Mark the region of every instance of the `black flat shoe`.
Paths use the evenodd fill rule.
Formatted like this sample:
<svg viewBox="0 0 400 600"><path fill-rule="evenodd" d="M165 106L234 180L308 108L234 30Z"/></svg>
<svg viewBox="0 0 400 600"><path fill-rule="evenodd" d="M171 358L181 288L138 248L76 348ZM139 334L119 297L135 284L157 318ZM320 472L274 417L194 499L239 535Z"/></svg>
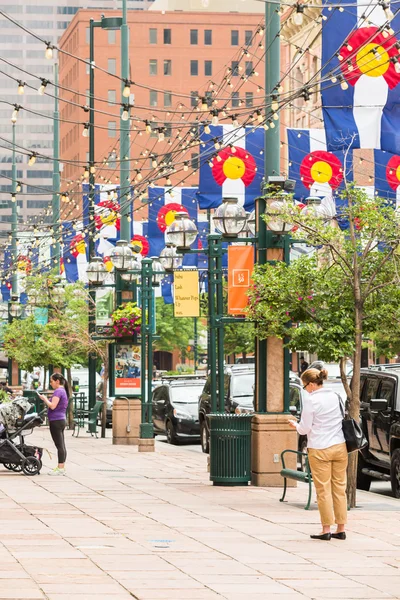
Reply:
<svg viewBox="0 0 400 600"><path fill-rule="evenodd" d="M341 532L337 533L332 533L331 536L332 538L342 540L346 540L346 533L344 532Z"/></svg>
<svg viewBox="0 0 400 600"><path fill-rule="evenodd" d="M327 541L331 540L332 534L330 533L324 533L326 534L314 535L310 535L311 540L312 539L316 539L320 540Z"/></svg>

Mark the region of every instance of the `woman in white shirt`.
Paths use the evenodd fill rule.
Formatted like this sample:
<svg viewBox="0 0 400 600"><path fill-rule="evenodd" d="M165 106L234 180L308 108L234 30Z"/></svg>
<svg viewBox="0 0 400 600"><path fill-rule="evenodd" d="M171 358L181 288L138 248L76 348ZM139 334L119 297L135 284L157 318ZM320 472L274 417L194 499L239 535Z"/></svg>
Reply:
<svg viewBox="0 0 400 600"><path fill-rule="evenodd" d="M332 538L346 540L345 526L347 519L346 477L348 458L347 450L342 428L342 415L339 396L329 389L323 387L323 381L327 379L328 371L310 368L301 375L304 390L308 391L308 395L304 402L300 422L289 421L290 425L297 430L300 435L307 435L308 441L307 445L309 462L317 494L317 500L322 526L322 533L318 535L310 535L312 539L328 540ZM336 522L337 529L335 533L331 533L331 527Z"/></svg>

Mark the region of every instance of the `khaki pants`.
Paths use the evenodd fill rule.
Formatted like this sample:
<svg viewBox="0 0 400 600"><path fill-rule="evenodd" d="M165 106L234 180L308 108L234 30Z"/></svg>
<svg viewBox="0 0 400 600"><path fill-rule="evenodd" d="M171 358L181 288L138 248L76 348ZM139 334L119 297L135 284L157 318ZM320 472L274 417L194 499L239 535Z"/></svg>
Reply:
<svg viewBox="0 0 400 600"><path fill-rule="evenodd" d="M348 455L345 442L325 449L317 449L309 448L308 451L309 462L317 494L317 499L322 525L343 524L347 523L346 473L348 461Z"/></svg>

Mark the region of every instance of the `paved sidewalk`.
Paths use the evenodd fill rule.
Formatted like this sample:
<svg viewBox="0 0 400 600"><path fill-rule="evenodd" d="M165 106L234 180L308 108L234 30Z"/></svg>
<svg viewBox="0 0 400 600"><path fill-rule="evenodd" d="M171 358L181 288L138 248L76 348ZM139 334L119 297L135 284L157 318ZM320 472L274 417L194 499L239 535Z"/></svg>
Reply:
<svg viewBox="0 0 400 600"><path fill-rule="evenodd" d="M0 599L99 600L151 599L242 600L369 599L400 598L400 500L359 492L360 508L350 512L348 541L322 542L309 540L309 534L319 530L316 504L309 513L303 509L307 493L306 486L288 490L287 503L279 503L280 489L212 487L206 472L206 457L185 447L172 447L157 441L155 454L139 454L134 447L112 446L110 439L73 438L67 431L69 456L67 477L51 477L44 474L32 478L0 469ZM33 439L53 451L47 428L36 431ZM49 467L51 463L47 454L44 459Z"/></svg>

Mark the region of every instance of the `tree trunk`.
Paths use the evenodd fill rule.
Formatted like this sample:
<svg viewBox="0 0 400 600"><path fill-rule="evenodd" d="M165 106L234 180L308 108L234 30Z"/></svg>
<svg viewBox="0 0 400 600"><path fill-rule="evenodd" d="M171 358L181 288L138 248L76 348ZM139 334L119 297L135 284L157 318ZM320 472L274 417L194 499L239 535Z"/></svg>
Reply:
<svg viewBox="0 0 400 600"><path fill-rule="evenodd" d="M102 397L103 403L101 417L101 437L104 438L106 437L106 420L107 402L108 380L109 372L108 351L105 352L104 365L103 381L102 392Z"/></svg>

